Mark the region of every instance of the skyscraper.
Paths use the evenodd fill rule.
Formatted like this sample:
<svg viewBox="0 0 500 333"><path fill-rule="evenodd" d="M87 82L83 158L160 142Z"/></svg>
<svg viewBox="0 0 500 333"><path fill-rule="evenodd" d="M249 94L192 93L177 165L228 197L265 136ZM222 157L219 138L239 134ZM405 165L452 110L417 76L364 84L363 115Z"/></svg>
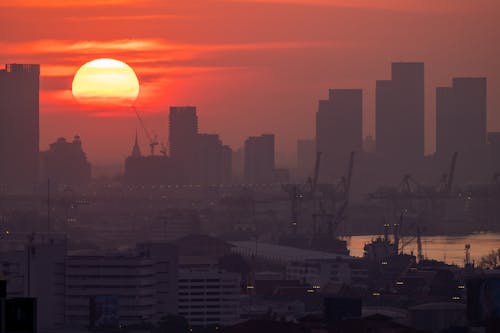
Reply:
<svg viewBox="0 0 500 333"><path fill-rule="evenodd" d="M304 180L308 178L306 177L312 176L313 171L314 167L316 152L316 141L313 139L299 139L297 142L297 172L299 179Z"/></svg>
<svg viewBox="0 0 500 333"><path fill-rule="evenodd" d="M331 89L329 92L329 100L319 100L319 107L316 116L316 137L317 151L322 153L321 171L320 174L323 179L333 180L343 175L348 163L349 157L351 151L358 151L362 149L362 90L358 89Z"/></svg>
<svg viewBox="0 0 500 333"><path fill-rule="evenodd" d="M437 143L437 153L440 155L450 155L456 151L461 154L466 153L466 154L480 151L484 151L487 141L486 118L486 78L454 78L452 87L440 87L436 89Z"/></svg>
<svg viewBox="0 0 500 333"><path fill-rule="evenodd" d="M265 134L260 136L254 136L250 137L245 141L244 156L244 166L245 182L252 184L266 184L274 182L275 156L275 149L274 134Z"/></svg>
<svg viewBox="0 0 500 333"><path fill-rule="evenodd" d="M402 161L411 162L421 159L424 155L424 63L392 63L392 80L376 82L376 146L377 154L393 161Z"/></svg>
<svg viewBox="0 0 500 333"><path fill-rule="evenodd" d="M169 122L169 134L170 156L174 166L175 173L178 177L177 182L184 184L192 184L196 181L195 176L197 168L196 163L196 155L198 143L198 118L196 112L196 107L192 106L178 106L176 107L170 107Z"/></svg>
<svg viewBox="0 0 500 333"><path fill-rule="evenodd" d="M229 183L231 179L231 158L232 152L230 148L224 145L217 134L198 134L197 160L196 165L198 166L197 179L197 183L205 185L216 185Z"/></svg>
<svg viewBox="0 0 500 333"><path fill-rule="evenodd" d="M8 64L0 73L0 190L4 190L16 192L26 192L33 191L38 180L39 148L39 80L40 66L35 64Z"/></svg>

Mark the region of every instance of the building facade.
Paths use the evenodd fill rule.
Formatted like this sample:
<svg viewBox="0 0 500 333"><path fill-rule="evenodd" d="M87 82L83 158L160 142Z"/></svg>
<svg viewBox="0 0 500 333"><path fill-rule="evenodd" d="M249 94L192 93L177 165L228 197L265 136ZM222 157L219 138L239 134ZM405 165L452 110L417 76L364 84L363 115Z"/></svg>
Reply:
<svg viewBox="0 0 500 333"><path fill-rule="evenodd" d="M38 181L39 149L39 84L40 66L35 64L8 64L0 73L0 155L2 159L0 166L0 191L17 192L32 192L36 187Z"/></svg>
<svg viewBox="0 0 500 333"><path fill-rule="evenodd" d="M252 184L268 184L274 182L275 156L275 139L273 134L264 134L263 135L250 137L245 141L244 152L244 168L245 182Z"/></svg>
<svg viewBox="0 0 500 333"><path fill-rule="evenodd" d="M392 80L376 81L376 150L379 155L394 161L406 161L411 164L423 158L424 154L424 63L392 63Z"/></svg>
<svg viewBox="0 0 500 333"><path fill-rule="evenodd" d="M358 151L362 150L363 141L362 130L362 90L358 89L331 89L329 92L329 100L319 100L318 111L316 115L316 150L322 153L321 169L320 174L321 178L332 181L342 176L347 168L350 154L353 151Z"/></svg>

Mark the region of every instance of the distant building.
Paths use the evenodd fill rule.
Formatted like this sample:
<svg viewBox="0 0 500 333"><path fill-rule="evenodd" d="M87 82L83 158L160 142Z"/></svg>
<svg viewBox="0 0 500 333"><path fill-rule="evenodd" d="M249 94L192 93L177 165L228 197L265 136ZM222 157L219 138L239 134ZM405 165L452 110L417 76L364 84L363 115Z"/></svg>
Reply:
<svg viewBox="0 0 500 333"><path fill-rule="evenodd" d="M39 82L40 66L33 64L8 64L0 73L0 160L0 191L19 192L33 192L38 181L39 172L38 168L39 150Z"/></svg>
<svg viewBox="0 0 500 333"><path fill-rule="evenodd" d="M60 186L81 187L89 184L91 179L91 166L87 159L86 155L82 148L82 143L79 136L75 136L72 142L68 142L65 138L59 138L56 142L52 143L47 151L41 152L41 182L46 182L48 178L54 186Z"/></svg>
<svg viewBox="0 0 500 333"><path fill-rule="evenodd" d="M134 144L130 156L125 161L125 165L124 182L130 185L165 185L172 184L174 181L173 168L171 159L165 155L157 155L143 156L139 146L137 134L136 133Z"/></svg>
<svg viewBox="0 0 500 333"><path fill-rule="evenodd" d="M192 184L196 183L196 173L197 169L196 160L196 155L198 144L198 118L196 112L196 107L192 106L174 106L170 107L169 120L169 133L170 157L174 165L176 177L176 182L182 184Z"/></svg>
<svg viewBox="0 0 500 333"><path fill-rule="evenodd" d="M393 161L404 161L411 163L423 158L424 154L424 63L392 63L392 80L376 81L376 150L378 154Z"/></svg>
<svg viewBox="0 0 500 333"><path fill-rule="evenodd" d="M316 150L322 154L320 177L331 181L340 177L344 174L348 164L350 153L353 151L359 151L363 148L362 125L362 90L358 89L331 89L329 92L329 100L319 100L318 111L316 115Z"/></svg>
<svg viewBox="0 0 500 333"><path fill-rule="evenodd" d="M197 173L197 183L204 185L212 185L227 184L231 182L231 166L232 152L229 146L224 145L217 134L198 134L196 159Z"/></svg>
<svg viewBox="0 0 500 333"><path fill-rule="evenodd" d="M299 139L297 142L297 174L300 180L306 179L312 175L314 171L314 167L316 158L316 141L313 139Z"/></svg>
<svg viewBox="0 0 500 333"><path fill-rule="evenodd" d="M232 151L232 164L231 162L232 170L232 181L236 183L243 183L244 181L244 148L242 147Z"/></svg>
<svg viewBox="0 0 500 333"><path fill-rule="evenodd" d="M275 156L275 146L274 135L270 134L265 134L257 137L255 136L250 137L245 141L244 152L244 166L245 182L252 184L266 184L274 182Z"/></svg>
<svg viewBox="0 0 500 333"><path fill-rule="evenodd" d="M437 119L436 128L437 132L436 143L437 153L441 155L450 155L456 151L460 153L469 153L477 151L484 151L487 141L486 116L487 118L486 87L486 78L454 78L452 87L441 87L436 89L436 113Z"/></svg>

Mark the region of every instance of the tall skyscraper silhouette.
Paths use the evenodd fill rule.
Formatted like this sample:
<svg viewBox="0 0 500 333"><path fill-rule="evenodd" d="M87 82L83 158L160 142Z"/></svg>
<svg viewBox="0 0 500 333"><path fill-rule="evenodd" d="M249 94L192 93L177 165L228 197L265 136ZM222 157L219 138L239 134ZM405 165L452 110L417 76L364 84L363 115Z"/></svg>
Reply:
<svg viewBox="0 0 500 333"><path fill-rule="evenodd" d="M399 162L412 162L421 159L424 155L424 63L392 63L392 80L376 81L376 152L383 157Z"/></svg>
<svg viewBox="0 0 500 333"><path fill-rule="evenodd" d="M196 166L198 166L197 179L197 183L204 185L214 185L231 183L231 163L232 151L228 146L224 145L217 134L198 134L198 141Z"/></svg>
<svg viewBox="0 0 500 333"><path fill-rule="evenodd" d="M34 190L38 180L39 150L39 82L40 66L36 64L7 64L4 69L0 71L0 186L8 191L21 192L28 192Z"/></svg>
<svg viewBox="0 0 500 333"><path fill-rule="evenodd" d="M358 89L331 89L329 92L329 100L319 100L319 107L316 116L316 129L317 151L322 152L321 177L325 179L333 180L341 176L346 169L351 151L358 151L362 149L362 90Z"/></svg>
<svg viewBox="0 0 500 333"><path fill-rule="evenodd" d="M484 151L487 141L486 116L486 78L454 78L452 87L441 87L437 88L436 95L437 139L436 146L438 155L449 155L456 151L462 155L480 151Z"/></svg>
<svg viewBox="0 0 500 333"><path fill-rule="evenodd" d="M196 155L198 143L198 119L195 106L175 106L170 108L169 119L169 134L170 156L174 165L175 174L179 176L178 181L184 184L192 184L196 182L195 176L197 168L196 163Z"/></svg>
<svg viewBox="0 0 500 333"><path fill-rule="evenodd" d="M274 135L270 134L265 134L260 136L253 136L246 139L244 149L244 166L245 182L252 184L266 184L274 182L275 156L275 144Z"/></svg>

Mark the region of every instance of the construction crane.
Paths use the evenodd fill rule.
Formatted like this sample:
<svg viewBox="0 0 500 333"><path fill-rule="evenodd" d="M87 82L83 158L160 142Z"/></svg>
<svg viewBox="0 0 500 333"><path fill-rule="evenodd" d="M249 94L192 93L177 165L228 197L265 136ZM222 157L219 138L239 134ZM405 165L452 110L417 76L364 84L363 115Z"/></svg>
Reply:
<svg viewBox="0 0 500 333"><path fill-rule="evenodd" d="M317 183L319 178L319 171L321 159L321 152L317 152L316 157L313 177L309 177L305 185L295 184L286 184L282 186L282 189L288 194L291 206L291 224L292 232L295 233L297 232L298 222L302 209L302 202L305 200L310 201L314 201L316 194Z"/></svg>
<svg viewBox="0 0 500 333"><path fill-rule="evenodd" d="M156 134L153 138L151 135L144 123L144 122L135 106L131 106L134 111L146 135L149 142L150 150L150 154L153 155L155 154L155 147L160 144L159 143Z"/></svg>

